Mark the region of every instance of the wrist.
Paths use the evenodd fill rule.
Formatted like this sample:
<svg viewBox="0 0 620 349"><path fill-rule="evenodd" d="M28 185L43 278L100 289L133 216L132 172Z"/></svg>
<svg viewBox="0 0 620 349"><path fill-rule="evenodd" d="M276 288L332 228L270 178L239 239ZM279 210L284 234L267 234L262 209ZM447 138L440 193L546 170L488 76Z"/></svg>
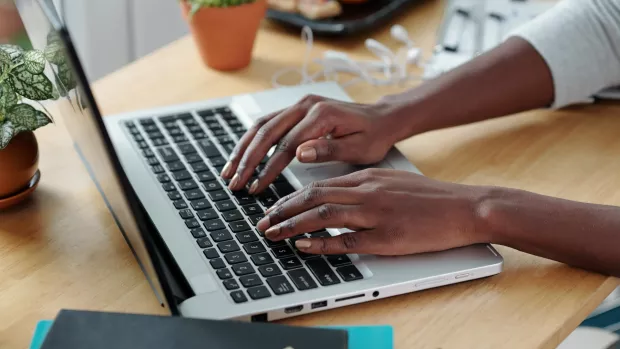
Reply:
<svg viewBox="0 0 620 349"><path fill-rule="evenodd" d="M383 96L374 104L378 109L392 121L392 136L395 143L416 135L429 131L433 129L430 123L429 113L423 105L423 100L419 95L415 94L414 90L403 93Z"/></svg>
<svg viewBox="0 0 620 349"><path fill-rule="evenodd" d="M486 186L479 187L473 201L473 217L475 229L475 238L478 243L489 243L505 245L510 245L503 234L504 230L502 228L505 218L502 212L505 207L505 203L511 200L506 198L512 196L513 189L498 187Z"/></svg>

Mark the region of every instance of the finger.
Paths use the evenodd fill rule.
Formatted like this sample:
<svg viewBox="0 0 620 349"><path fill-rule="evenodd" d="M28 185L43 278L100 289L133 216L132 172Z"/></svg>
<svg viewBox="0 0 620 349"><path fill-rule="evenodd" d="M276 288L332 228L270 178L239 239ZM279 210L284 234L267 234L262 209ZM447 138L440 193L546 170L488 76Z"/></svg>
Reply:
<svg viewBox="0 0 620 349"><path fill-rule="evenodd" d="M280 205L275 209L269 211L265 217L258 222L257 227L260 231L264 231L270 227L283 221L320 205L328 203L333 204L338 204L353 205L363 203L363 195L361 192L345 188L315 187L307 187L301 191L301 194L296 196L292 199L285 202Z"/></svg>
<svg viewBox="0 0 620 349"><path fill-rule="evenodd" d="M236 170L240 160L252 140L255 136L259 129L276 116L280 114L284 110L280 110L258 119L250 129L242 136L237 144L229 156L229 158L223 169L221 173L222 178L226 179L230 179Z"/></svg>
<svg viewBox="0 0 620 349"><path fill-rule="evenodd" d="M305 117L308 110L315 104L324 99L318 96L310 95L305 97L299 102L276 116L264 125L258 130L243 154L236 169L236 173L228 187L232 190L241 190L252 176L255 169L268 152L270 148L280 140L285 134Z"/></svg>
<svg viewBox="0 0 620 349"><path fill-rule="evenodd" d="M332 161L343 161L349 163L356 163L360 157L358 150L363 148L359 145L363 144L364 136L361 134L355 134L340 138L332 139L327 138L311 140L299 145L296 151L296 156L299 161L303 163L318 163Z"/></svg>
<svg viewBox="0 0 620 349"><path fill-rule="evenodd" d="M358 232L346 233L328 238L321 238L301 239L296 241L295 245L300 251L311 254L324 254L328 255L337 254L364 254L391 255L390 251L393 244L385 239L383 234L375 230L363 230Z"/></svg>
<svg viewBox="0 0 620 349"><path fill-rule="evenodd" d="M336 127L335 118L340 117L342 110L336 102L322 101L315 104L308 110L307 115L282 138L278 144L271 158L251 186L249 191L251 194L259 192L263 190L270 184L295 157L296 150L299 145L309 140L314 139L328 135Z"/></svg>
<svg viewBox="0 0 620 349"><path fill-rule="evenodd" d="M361 206L355 205L349 205L333 204L329 203L317 207L290 218L266 230L265 235L269 240L277 241L305 233L330 228L368 229L372 227L372 223L369 215L362 213Z"/></svg>

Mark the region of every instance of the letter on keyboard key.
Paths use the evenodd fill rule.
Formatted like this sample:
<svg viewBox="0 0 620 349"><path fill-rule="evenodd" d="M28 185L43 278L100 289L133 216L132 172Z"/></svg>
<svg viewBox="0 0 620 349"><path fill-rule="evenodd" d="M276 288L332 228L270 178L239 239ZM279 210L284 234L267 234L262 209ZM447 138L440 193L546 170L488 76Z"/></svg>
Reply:
<svg viewBox="0 0 620 349"><path fill-rule="evenodd" d="M180 181L187 180L192 178L191 174L186 170L180 170L182 171L173 172L172 176L176 181Z"/></svg>
<svg viewBox="0 0 620 349"><path fill-rule="evenodd" d="M282 273L279 267L275 264L268 264L270 265L265 265L261 266L258 268L261 275L265 277L269 277L279 275L283 274Z"/></svg>
<svg viewBox="0 0 620 349"><path fill-rule="evenodd" d="M236 209L234 210L228 211L221 214L226 222L230 222L237 221L243 219L243 215L237 210Z"/></svg>
<svg viewBox="0 0 620 349"><path fill-rule="evenodd" d="M262 265L267 264L273 263L273 258L267 253L260 253L262 254L257 254L250 257L253 263L258 266Z"/></svg>
<svg viewBox="0 0 620 349"><path fill-rule="evenodd" d="M351 261L347 255L328 255L330 256L326 256L328 261L332 266L336 267L348 264L352 263L351 262Z"/></svg>
<svg viewBox="0 0 620 349"><path fill-rule="evenodd" d="M287 273L290 278L298 289L301 291L316 288L318 287L316 283L310 275L307 270L303 269L296 269L290 271Z"/></svg>
<svg viewBox="0 0 620 349"><path fill-rule="evenodd" d="M224 281L223 282L224 287L228 290L234 290L239 288L239 286L235 279L228 279Z"/></svg>
<svg viewBox="0 0 620 349"><path fill-rule="evenodd" d="M260 299L271 297L271 296L268 290L265 286L259 286L257 287L253 287L247 290L247 291L251 298L255 300Z"/></svg>
<svg viewBox="0 0 620 349"><path fill-rule="evenodd" d="M247 231L243 232L236 234L236 237L240 243L245 243L257 241L258 239L255 234L251 231Z"/></svg>
<svg viewBox="0 0 620 349"><path fill-rule="evenodd" d="M202 238L206 237L206 234L202 228L193 228L195 229L191 229L190 231L193 237L199 239L197 238ZM209 247L211 246L206 246Z"/></svg>
<svg viewBox="0 0 620 349"><path fill-rule="evenodd" d="M240 263L247 262L247 258L242 252L238 251L236 252L229 253L224 256L227 262L232 265Z"/></svg>
<svg viewBox="0 0 620 349"><path fill-rule="evenodd" d="M158 149L157 150L161 157L163 161L167 163L170 162L178 161L180 159L171 147L163 147Z"/></svg>
<svg viewBox="0 0 620 349"><path fill-rule="evenodd" d="M294 254L290 247L285 244L282 246L273 247L272 250L275 256L280 259L284 257L291 256L295 255Z"/></svg>
<svg viewBox="0 0 620 349"><path fill-rule="evenodd" d="M240 263L242 264L233 265L232 268L234 272L237 276L240 276L254 273L254 268L248 263Z"/></svg>
<svg viewBox="0 0 620 349"><path fill-rule="evenodd" d="M204 199L205 197L201 190L199 189L195 189L187 191L185 193L186 198L191 201L191 200Z"/></svg>
<svg viewBox="0 0 620 349"><path fill-rule="evenodd" d="M280 260L281 265L282 265L285 270L289 270L299 268L303 266L298 258L293 256L293 257L284 258Z"/></svg>
<svg viewBox="0 0 620 349"><path fill-rule="evenodd" d="M180 186L181 190L185 191L193 189L195 189L198 187L196 183L192 180L191 179L189 180L181 181L177 184Z"/></svg>
<svg viewBox="0 0 620 349"><path fill-rule="evenodd" d="M221 190L215 190L217 191L212 191L208 193L209 196L212 201L218 201L230 199L227 193L225 191Z"/></svg>
<svg viewBox="0 0 620 349"><path fill-rule="evenodd" d="M184 170L186 169L182 162L178 161L173 161L175 162L171 162L167 163L167 166L169 170L173 172L175 171L179 171Z"/></svg>
<svg viewBox="0 0 620 349"><path fill-rule="evenodd" d="M254 215L259 213L263 213L262 209L257 205L255 204L252 204L248 205L242 206L242 210L248 215Z"/></svg>
<svg viewBox="0 0 620 349"><path fill-rule="evenodd" d="M260 277L256 274L249 274L251 275L246 275L239 278L239 280L243 286L247 288L250 287L258 286L263 284L263 283Z"/></svg>
<svg viewBox="0 0 620 349"><path fill-rule="evenodd" d="M190 220L186 220L185 223L188 228L191 229L199 227L199 224L197 220L195 219L188 219Z"/></svg>
<svg viewBox="0 0 620 349"><path fill-rule="evenodd" d="M169 192L168 195L170 200L178 200L182 198L181 195L176 191L172 191L174 192Z"/></svg>
<svg viewBox="0 0 620 349"><path fill-rule="evenodd" d="M184 155L189 154L196 153L196 150L193 145L188 143L189 144L183 144L179 145L179 151Z"/></svg>
<svg viewBox="0 0 620 349"><path fill-rule="evenodd" d="M339 274L345 282L348 282L356 280L363 279L363 276L359 270L353 265L345 265L347 266L343 266L336 269Z"/></svg>
<svg viewBox="0 0 620 349"><path fill-rule="evenodd" d="M225 265L224 261L220 258L215 258L217 259L213 259L210 261L210 265L215 269L220 269L225 268L226 265Z"/></svg>
<svg viewBox="0 0 620 349"><path fill-rule="evenodd" d="M197 174L198 176L198 180L203 183L207 182L214 181L216 178L211 171L205 171Z"/></svg>
<svg viewBox="0 0 620 349"><path fill-rule="evenodd" d="M206 221L214 219L216 219L219 217L215 210L211 209L206 209L198 211L197 212L197 217L202 221Z"/></svg>
<svg viewBox="0 0 620 349"><path fill-rule="evenodd" d="M190 164L191 166L193 171L199 173L197 172L208 171L209 169L208 167L204 162L200 161L201 162L197 162Z"/></svg>
<svg viewBox="0 0 620 349"><path fill-rule="evenodd" d="M267 283L275 294L278 295L286 294L294 292L292 285L288 281L285 276L281 275L279 276L271 277L267 278Z"/></svg>
<svg viewBox="0 0 620 349"><path fill-rule="evenodd" d="M247 243L243 245L244 249L249 255L265 252L266 250L263 244L260 241L257 241L253 242Z"/></svg>
<svg viewBox="0 0 620 349"><path fill-rule="evenodd" d="M263 218L265 217L265 215L261 213L262 214L253 215L248 217L252 225L256 226L259 221Z"/></svg>
<svg viewBox="0 0 620 349"><path fill-rule="evenodd" d="M250 230L250 226L244 221L237 221L229 224L231 229L234 233L242 232L243 231Z"/></svg>
<svg viewBox="0 0 620 349"><path fill-rule="evenodd" d="M162 186L163 189L167 192L175 191L176 189L175 185L172 183L164 183Z"/></svg>
<svg viewBox="0 0 620 349"><path fill-rule="evenodd" d="M220 269L216 272L218 276L221 280L223 280L232 278L232 275L229 269L225 268L226 269Z"/></svg>
<svg viewBox="0 0 620 349"><path fill-rule="evenodd" d="M322 259L312 259L305 262L307 266L312 272L322 286L327 286L341 283L340 280L327 263Z"/></svg>
<svg viewBox="0 0 620 349"><path fill-rule="evenodd" d="M195 153L193 154L189 154L185 156L186 161L191 164L197 162L202 161L201 156Z"/></svg>
<svg viewBox="0 0 620 349"><path fill-rule="evenodd" d="M210 192L222 189L221 185L216 181L211 181L203 184L206 191Z"/></svg>
<svg viewBox="0 0 620 349"><path fill-rule="evenodd" d="M173 206L174 205L176 209L184 209L188 207L186 202L183 200L177 200L173 202Z"/></svg>
<svg viewBox="0 0 620 349"><path fill-rule="evenodd" d="M203 198L204 199L200 199L191 201L191 205L196 211L201 210L211 208L211 205L209 201Z"/></svg>
<svg viewBox="0 0 620 349"><path fill-rule="evenodd" d="M218 242L232 240L232 235L226 230L225 229L221 230L215 231L210 234L211 238L213 241Z"/></svg>
<svg viewBox="0 0 620 349"><path fill-rule="evenodd" d="M221 156L220 152L219 151L213 143L209 140L201 140L198 144L201 149L206 156L209 157L217 156Z"/></svg>
<svg viewBox="0 0 620 349"><path fill-rule="evenodd" d="M240 249L237 243L233 240L229 241L227 241L218 243L217 246L221 253L226 253L238 251L240 250Z"/></svg>
<svg viewBox="0 0 620 349"><path fill-rule="evenodd" d="M212 247L212 243L211 242L207 237L205 237L197 240L199 247L203 248L207 248Z"/></svg>
<svg viewBox="0 0 620 349"><path fill-rule="evenodd" d="M232 201L228 200L223 200L225 201L220 201L215 203L216 206L220 212L223 212L235 209L236 208Z"/></svg>
<svg viewBox="0 0 620 349"><path fill-rule="evenodd" d="M213 219L215 220L210 220L204 223L205 228L209 231L213 231L218 230L226 228L225 227L224 223L221 220L217 219Z"/></svg>

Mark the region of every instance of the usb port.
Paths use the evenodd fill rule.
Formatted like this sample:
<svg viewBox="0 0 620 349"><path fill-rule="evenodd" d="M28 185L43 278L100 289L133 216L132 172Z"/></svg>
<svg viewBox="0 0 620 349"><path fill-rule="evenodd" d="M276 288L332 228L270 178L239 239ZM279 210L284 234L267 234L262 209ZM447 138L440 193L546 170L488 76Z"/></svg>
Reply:
<svg viewBox="0 0 620 349"><path fill-rule="evenodd" d="M303 310L303 305L298 305L300 306L296 306L285 308L284 312L288 314L295 313L299 312Z"/></svg>
<svg viewBox="0 0 620 349"><path fill-rule="evenodd" d="M311 309L316 309L324 307L328 306L327 305L327 301L319 301L321 302L316 302L311 304Z"/></svg>

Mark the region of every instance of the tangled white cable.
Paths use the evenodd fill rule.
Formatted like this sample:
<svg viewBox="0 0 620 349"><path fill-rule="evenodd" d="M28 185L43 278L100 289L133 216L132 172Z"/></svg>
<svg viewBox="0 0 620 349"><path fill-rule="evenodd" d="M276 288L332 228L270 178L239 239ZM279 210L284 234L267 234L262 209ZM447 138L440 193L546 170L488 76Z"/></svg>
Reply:
<svg viewBox="0 0 620 349"><path fill-rule="evenodd" d="M420 61L422 51L413 43L405 29L401 25L396 25L391 28L391 35L397 40L405 45L395 53L384 45L373 39L367 39L365 43L366 48L380 59L356 61L343 52L329 50L324 52L323 57L310 61L313 45L313 34L311 29L307 26L302 29L301 39L306 45L306 51L301 68L285 68L275 73L272 77L272 86L277 87L287 86L279 83L280 78L287 74L296 73L300 76L300 80L296 85L310 84L319 81L335 81L339 82L340 74L345 74L354 76L349 80L340 84L344 87L357 83L364 82L375 86L400 84L407 81L422 80L421 76L409 74L409 65L421 66ZM321 67L316 73L309 75L308 68L311 63Z"/></svg>

